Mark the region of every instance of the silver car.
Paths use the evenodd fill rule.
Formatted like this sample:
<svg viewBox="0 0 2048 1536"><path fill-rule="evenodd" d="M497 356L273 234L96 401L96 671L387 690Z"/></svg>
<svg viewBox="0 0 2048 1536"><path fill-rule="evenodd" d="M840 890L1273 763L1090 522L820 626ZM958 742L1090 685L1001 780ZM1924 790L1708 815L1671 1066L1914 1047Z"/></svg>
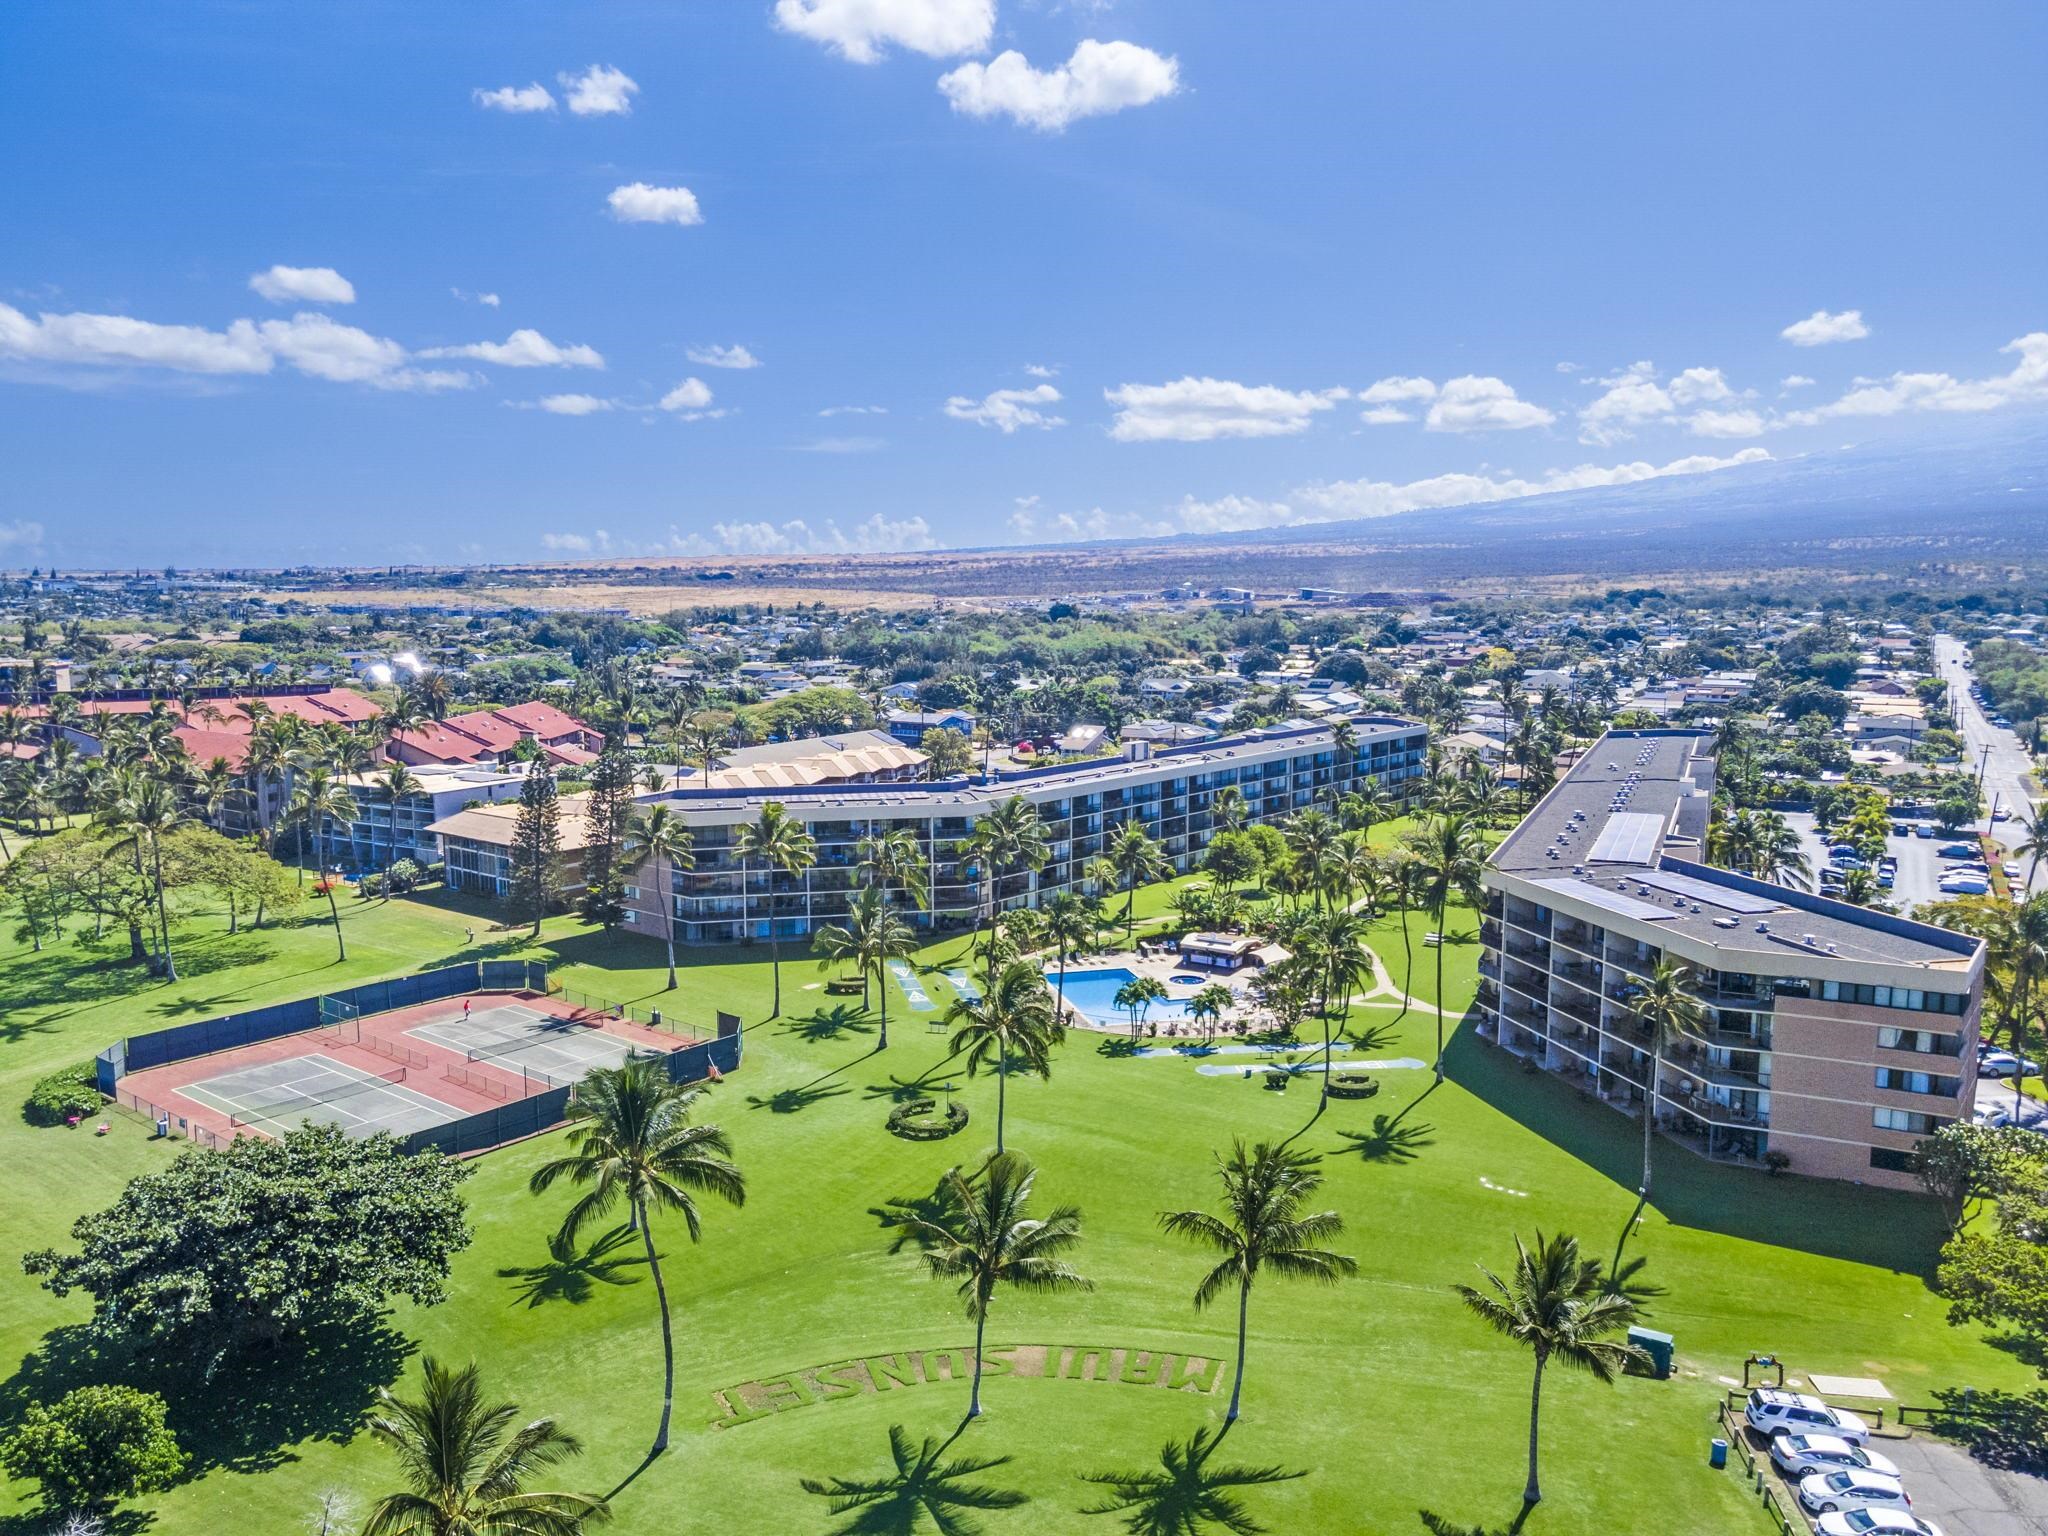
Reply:
<svg viewBox="0 0 2048 1536"><path fill-rule="evenodd" d="M1911 1502L1898 1477L1862 1470L1838 1470L1806 1476L1799 1485L1799 1501L1810 1513L1821 1514L1882 1508L1904 1510Z"/></svg>
<svg viewBox="0 0 2048 1536"><path fill-rule="evenodd" d="M1772 1438L1770 1452L1774 1463L1790 1478L1798 1479L1817 1472L1866 1470L1894 1477L1899 1476L1898 1467L1886 1457L1834 1435L1780 1433Z"/></svg>

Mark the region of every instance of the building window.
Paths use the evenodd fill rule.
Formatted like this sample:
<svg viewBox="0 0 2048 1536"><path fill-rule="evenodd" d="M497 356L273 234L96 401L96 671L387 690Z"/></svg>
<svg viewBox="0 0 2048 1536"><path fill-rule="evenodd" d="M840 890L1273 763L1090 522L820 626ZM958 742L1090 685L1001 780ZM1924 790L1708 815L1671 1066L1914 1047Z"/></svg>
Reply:
<svg viewBox="0 0 2048 1536"><path fill-rule="evenodd" d="M1960 1015L1967 1011L1968 995L1842 982L1829 980L1821 983L1822 1000L1873 1006Z"/></svg>
<svg viewBox="0 0 2048 1536"><path fill-rule="evenodd" d="M1880 1129L1923 1135L1931 1135L1950 1122L1947 1118L1919 1112L1879 1107L1873 1110L1873 1124Z"/></svg>
<svg viewBox="0 0 2048 1536"><path fill-rule="evenodd" d="M1878 1043L1882 1048L1955 1057L1961 1054L1963 1041L1961 1034L1910 1029L1893 1026L1884 1026L1878 1030Z"/></svg>
<svg viewBox="0 0 2048 1536"><path fill-rule="evenodd" d="M1960 1090L1959 1078L1911 1070L1880 1067L1875 1070L1875 1086L1885 1090L1953 1098Z"/></svg>
<svg viewBox="0 0 2048 1536"><path fill-rule="evenodd" d="M1874 1169L1905 1173L1915 1172L1915 1153L1887 1147L1871 1147L1869 1151L1869 1164Z"/></svg>

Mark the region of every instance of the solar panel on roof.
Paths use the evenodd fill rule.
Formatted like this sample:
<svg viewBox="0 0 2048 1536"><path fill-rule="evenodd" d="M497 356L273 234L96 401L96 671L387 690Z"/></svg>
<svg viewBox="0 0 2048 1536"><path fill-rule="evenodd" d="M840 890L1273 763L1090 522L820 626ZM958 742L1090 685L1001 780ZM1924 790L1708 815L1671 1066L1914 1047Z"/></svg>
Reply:
<svg viewBox="0 0 2048 1536"><path fill-rule="evenodd" d="M1665 910L1617 891L1601 887L1583 879L1563 878L1533 882L1561 895L1582 900L1616 915L1643 921L1665 920L1679 916L1677 910Z"/></svg>
<svg viewBox="0 0 2048 1536"><path fill-rule="evenodd" d="M1777 910L1786 904L1782 901L1721 885L1695 877L1655 868L1635 874L1629 877L1644 885L1736 913L1763 913Z"/></svg>
<svg viewBox="0 0 2048 1536"><path fill-rule="evenodd" d="M1596 838L1588 857L1589 862L1624 863L1648 863L1655 856L1662 838L1665 817L1654 813L1617 812L1611 816Z"/></svg>

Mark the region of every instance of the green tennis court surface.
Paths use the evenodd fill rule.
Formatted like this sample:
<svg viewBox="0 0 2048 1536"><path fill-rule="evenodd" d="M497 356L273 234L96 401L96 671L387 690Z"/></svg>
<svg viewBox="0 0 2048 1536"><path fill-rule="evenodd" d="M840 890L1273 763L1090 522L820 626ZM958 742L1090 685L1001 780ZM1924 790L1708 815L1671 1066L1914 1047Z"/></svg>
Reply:
<svg viewBox="0 0 2048 1536"><path fill-rule="evenodd" d="M367 1136L383 1130L402 1136L462 1117L462 1110L404 1086L408 1069L399 1066L375 1073L316 1054L252 1065L176 1089L176 1093L273 1137L306 1125L335 1124L350 1136Z"/></svg>

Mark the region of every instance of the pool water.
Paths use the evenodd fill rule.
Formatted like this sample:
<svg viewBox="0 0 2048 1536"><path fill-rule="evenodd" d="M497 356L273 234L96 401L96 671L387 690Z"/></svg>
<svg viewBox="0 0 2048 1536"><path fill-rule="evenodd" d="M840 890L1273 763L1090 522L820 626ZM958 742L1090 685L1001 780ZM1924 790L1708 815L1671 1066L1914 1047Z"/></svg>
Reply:
<svg viewBox="0 0 2048 1536"><path fill-rule="evenodd" d="M1085 1016L1099 1023L1112 1026L1129 1026L1131 1014L1114 1006L1115 995L1124 985L1138 978L1136 973L1123 966L1088 970L1068 970L1065 979L1064 997ZM1181 998L1155 1001L1145 1013L1147 1022L1188 1018L1188 1003ZM1058 986L1057 969L1047 972L1048 983Z"/></svg>

